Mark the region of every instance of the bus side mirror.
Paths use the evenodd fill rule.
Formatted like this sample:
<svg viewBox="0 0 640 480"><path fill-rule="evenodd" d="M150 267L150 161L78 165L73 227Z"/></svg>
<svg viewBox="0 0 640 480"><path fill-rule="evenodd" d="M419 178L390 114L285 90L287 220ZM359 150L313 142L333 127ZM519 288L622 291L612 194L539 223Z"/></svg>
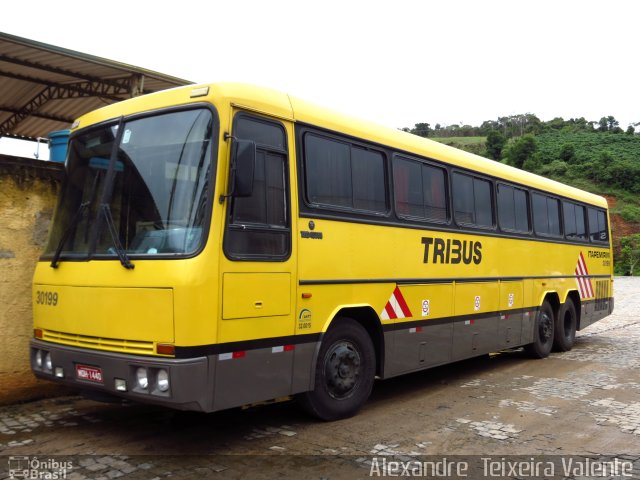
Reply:
<svg viewBox="0 0 640 480"><path fill-rule="evenodd" d="M256 157L256 143L250 140L238 139L234 141L235 149L232 168L232 188L231 195L235 197L247 197L252 195L253 189L254 176Z"/></svg>

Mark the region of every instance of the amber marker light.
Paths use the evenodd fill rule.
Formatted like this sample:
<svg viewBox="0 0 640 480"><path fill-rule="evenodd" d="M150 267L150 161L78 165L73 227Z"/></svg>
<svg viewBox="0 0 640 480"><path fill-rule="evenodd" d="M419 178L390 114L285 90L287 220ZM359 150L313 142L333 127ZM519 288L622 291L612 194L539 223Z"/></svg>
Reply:
<svg viewBox="0 0 640 480"><path fill-rule="evenodd" d="M34 329L34 337L40 339L44 338L43 337L43 333L42 329Z"/></svg>
<svg viewBox="0 0 640 480"><path fill-rule="evenodd" d="M156 351L158 354L165 355L169 355L174 356L175 354L175 345L171 344L157 344L156 347Z"/></svg>
<svg viewBox="0 0 640 480"><path fill-rule="evenodd" d="M312 294L310 293L302 293L302 298L304 299L308 299L312 297Z"/></svg>

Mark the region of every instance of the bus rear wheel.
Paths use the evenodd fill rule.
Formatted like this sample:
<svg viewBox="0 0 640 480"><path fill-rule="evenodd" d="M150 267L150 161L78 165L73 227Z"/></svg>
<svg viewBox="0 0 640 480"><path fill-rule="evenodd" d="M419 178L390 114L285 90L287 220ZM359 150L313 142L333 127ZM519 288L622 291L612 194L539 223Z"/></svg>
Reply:
<svg viewBox="0 0 640 480"><path fill-rule="evenodd" d="M367 400L372 390L375 373L375 351L370 337L366 330L355 320L347 318L337 318L324 336L316 364L315 381L315 389L301 395L300 403L307 412L323 420L330 421L353 416Z"/></svg>
<svg viewBox="0 0 640 480"><path fill-rule="evenodd" d="M575 342L576 331L577 327L577 317L575 305L571 299L567 298L565 302L560 308L555 326L554 345L554 350L562 352L571 350Z"/></svg>
<svg viewBox="0 0 640 480"><path fill-rule="evenodd" d="M544 358L549 355L553 346L555 325L553 308L549 302L545 300L539 310L535 321L533 342L525 346L525 350L532 358Z"/></svg>

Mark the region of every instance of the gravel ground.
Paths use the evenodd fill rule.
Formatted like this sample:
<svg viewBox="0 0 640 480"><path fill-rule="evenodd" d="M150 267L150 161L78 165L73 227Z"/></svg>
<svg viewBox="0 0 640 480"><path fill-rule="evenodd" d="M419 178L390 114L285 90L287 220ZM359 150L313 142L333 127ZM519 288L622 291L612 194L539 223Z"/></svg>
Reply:
<svg viewBox="0 0 640 480"><path fill-rule="evenodd" d="M357 417L333 423L320 423L302 414L291 402L206 414L178 412L144 405L102 404L74 396L3 407L0 411L0 478L20 478L21 468L41 473L39 478L63 478L76 479L289 478L364 478L388 474L428 474L440 478L640 478L640 278L615 278L615 313L578 334L574 350L541 360L528 360L521 351L500 353L377 383L371 399ZM460 470L467 462L469 470Z"/></svg>

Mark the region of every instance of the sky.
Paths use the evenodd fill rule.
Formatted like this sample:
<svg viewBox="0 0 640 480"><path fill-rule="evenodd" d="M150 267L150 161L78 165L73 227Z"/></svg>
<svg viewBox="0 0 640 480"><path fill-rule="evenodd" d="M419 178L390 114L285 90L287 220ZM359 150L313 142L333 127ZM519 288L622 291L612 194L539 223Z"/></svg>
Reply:
<svg viewBox="0 0 640 480"><path fill-rule="evenodd" d="M4 4L0 24L2 32L122 62L197 82L234 81L271 87L331 108L394 128L413 127L416 123L480 125L483 121L521 113L533 113L545 121L557 117L596 120L612 114L623 128L640 121L640 39L637 34L640 15L640 2L633 0L385 0L297 0L253 0L164 2L140 0L99 2L93 1L54 3L49 1L33 0Z"/></svg>

